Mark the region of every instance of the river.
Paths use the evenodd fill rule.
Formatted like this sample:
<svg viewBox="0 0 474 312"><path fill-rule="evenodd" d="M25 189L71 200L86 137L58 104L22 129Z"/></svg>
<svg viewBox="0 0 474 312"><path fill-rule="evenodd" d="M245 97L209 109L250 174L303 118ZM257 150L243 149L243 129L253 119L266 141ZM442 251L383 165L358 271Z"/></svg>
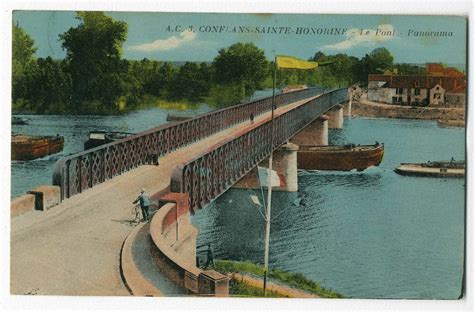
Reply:
<svg viewBox="0 0 474 312"><path fill-rule="evenodd" d="M292 272L300 272L319 283L324 287L333 289L346 297L359 298L386 298L455 299L460 295L463 275L464 225L464 200L465 184L463 179L449 179L399 176L392 170L402 162L423 162L429 160L454 159L464 159L464 129L439 128L434 121L353 118L345 119L344 130L330 130L330 144L371 144L377 141L385 143L385 156L379 167L360 172L299 172L299 191L295 193L274 192L272 212L274 218L271 229L270 258L270 267L279 267ZM199 228L198 244L212 244L216 258L263 263L264 221L257 209L252 203L249 196L258 192L247 190L232 189L192 217L193 221Z"/></svg>
<svg viewBox="0 0 474 312"><path fill-rule="evenodd" d="M348 297L363 298L421 298L454 299L460 295L463 270L464 231L464 180L398 176L392 170L401 162L420 162L444 159L464 159L464 129L440 128L432 121L354 118L345 120L344 130L330 130L330 144L370 144L376 141L385 143L385 156L380 166L361 172L340 173L300 171L299 176L299 191L295 193L274 193L270 256L270 266L304 274L309 278ZM62 156L81 151L90 130L100 130L138 132L165 123L169 110L154 108L119 116L24 116L30 120L29 125L13 126L13 132L44 135L64 135L65 149L59 154L32 161L12 163L11 197L18 196L39 185L51 183L54 162ZM217 258L263 262L263 245L264 221L249 197L256 192L248 190L230 190L195 215L192 220L199 228L198 244L211 244ZM202 113L210 110L209 106L203 105L188 114Z"/></svg>

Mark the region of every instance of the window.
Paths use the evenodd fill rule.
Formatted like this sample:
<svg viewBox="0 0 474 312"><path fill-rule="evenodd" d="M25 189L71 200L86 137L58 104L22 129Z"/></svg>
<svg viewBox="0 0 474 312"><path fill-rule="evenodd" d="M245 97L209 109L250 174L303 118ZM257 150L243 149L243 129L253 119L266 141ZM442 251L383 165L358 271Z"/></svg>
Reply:
<svg viewBox="0 0 474 312"><path fill-rule="evenodd" d="M402 97L392 97L392 104L398 104L402 102Z"/></svg>
<svg viewBox="0 0 474 312"><path fill-rule="evenodd" d="M396 88L396 94L403 94L403 88Z"/></svg>
<svg viewBox="0 0 474 312"><path fill-rule="evenodd" d="M419 88L415 88L414 91L414 95L420 95L420 89Z"/></svg>
<svg viewBox="0 0 474 312"><path fill-rule="evenodd" d="M441 93L434 93L434 97L433 98L437 100L440 100L441 98Z"/></svg>

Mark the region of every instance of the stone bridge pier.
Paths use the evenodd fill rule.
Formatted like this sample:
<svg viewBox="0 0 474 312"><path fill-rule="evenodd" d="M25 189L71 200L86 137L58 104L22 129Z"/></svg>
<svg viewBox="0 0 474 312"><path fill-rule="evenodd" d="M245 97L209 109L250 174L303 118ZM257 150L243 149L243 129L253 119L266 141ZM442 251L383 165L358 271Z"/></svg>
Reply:
<svg viewBox="0 0 474 312"><path fill-rule="evenodd" d="M343 107L343 117L351 117L352 111L351 113L352 107L352 101L353 95L352 88L349 88L347 95L347 100L344 102Z"/></svg>
<svg viewBox="0 0 474 312"><path fill-rule="evenodd" d="M342 129L343 127L344 113L343 105L337 105L332 108L332 109L327 112L327 114L329 117L329 123L328 125L330 129Z"/></svg>
<svg viewBox="0 0 474 312"><path fill-rule="evenodd" d="M322 115L314 121L293 137L290 141L292 143L303 146L308 145L328 145L328 123L329 117L326 115Z"/></svg>
<svg viewBox="0 0 474 312"><path fill-rule="evenodd" d="M272 169L277 172L280 183L280 186L274 186L273 190L277 191L296 192L298 188L297 161L297 153L299 146L292 143L286 143L277 149L273 154L273 158ZM257 167L255 167L243 178L233 185L233 188L244 188L259 189L260 186ZM258 166L268 168L268 158L260 163ZM266 181L262 181L266 186L268 182Z"/></svg>
<svg viewBox="0 0 474 312"><path fill-rule="evenodd" d="M351 117L352 100L350 97L349 100L344 104L343 111L343 116L346 117Z"/></svg>

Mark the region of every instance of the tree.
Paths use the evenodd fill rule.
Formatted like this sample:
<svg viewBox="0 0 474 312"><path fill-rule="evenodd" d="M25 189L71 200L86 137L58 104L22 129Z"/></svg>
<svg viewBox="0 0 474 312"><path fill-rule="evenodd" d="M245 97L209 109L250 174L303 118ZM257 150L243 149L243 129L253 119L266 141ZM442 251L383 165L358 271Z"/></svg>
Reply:
<svg viewBox="0 0 474 312"><path fill-rule="evenodd" d="M403 63L399 63L394 65L394 69L396 69L399 75L426 75L426 68L416 65Z"/></svg>
<svg viewBox="0 0 474 312"><path fill-rule="evenodd" d="M61 62L53 60L50 56L45 59L41 58L37 59L37 69L35 72L31 72L31 77L28 89L28 100L35 105L31 109L36 113L55 113L62 112L64 108L64 104L68 102L70 83L70 77L63 71Z"/></svg>
<svg viewBox="0 0 474 312"><path fill-rule="evenodd" d="M202 100L204 96L206 96L208 92L205 79L206 78L201 75L205 72L202 72L200 66L195 63L187 62L182 66L180 67L171 84L169 88L169 98L173 100L186 99L190 100L192 102L197 102Z"/></svg>
<svg viewBox="0 0 474 312"><path fill-rule="evenodd" d="M253 92L261 87L265 79L268 72L268 62L264 54L264 51L258 48L252 43L236 43L227 48L221 49L218 55L214 58L213 65L215 72L215 78L218 83L232 85L239 85L243 88L245 96L249 97Z"/></svg>
<svg viewBox="0 0 474 312"><path fill-rule="evenodd" d="M75 105L79 106L93 102L96 108L103 112L111 112L119 110L118 99L126 92L122 75L128 71L127 64L121 63L122 46L127 37L127 23L120 21L115 21L101 12L78 12L76 16L81 22L77 27L71 28L60 36L63 49L67 50L66 58L68 70L72 80L72 95ZM84 111L86 107L76 107L78 111L84 113L94 113Z"/></svg>
<svg viewBox="0 0 474 312"><path fill-rule="evenodd" d="M25 67L34 60L34 55L37 49L34 46L34 42L32 38L21 28L20 28L18 24L13 24L12 43L12 67L13 76L21 75L24 68Z"/></svg>
<svg viewBox="0 0 474 312"><path fill-rule="evenodd" d="M367 86L368 80L368 74L380 74L384 72L384 71L393 67L393 57L387 49L382 47L375 49L368 54L363 57L359 63L357 72L358 74L358 80Z"/></svg>
<svg viewBox="0 0 474 312"><path fill-rule="evenodd" d="M14 103L25 99L28 91L28 82L30 81L29 72L33 72L36 71L36 65L34 57L36 50L33 39L17 24L14 24L12 30L12 100Z"/></svg>

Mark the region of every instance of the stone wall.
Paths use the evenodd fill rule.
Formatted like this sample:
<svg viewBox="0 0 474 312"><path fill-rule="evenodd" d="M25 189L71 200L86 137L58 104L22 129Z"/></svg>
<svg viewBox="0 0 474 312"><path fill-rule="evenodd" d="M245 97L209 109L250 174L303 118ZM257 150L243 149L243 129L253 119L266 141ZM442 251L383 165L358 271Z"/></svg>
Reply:
<svg viewBox="0 0 474 312"><path fill-rule="evenodd" d="M446 107L461 108L465 108L466 102L466 95L463 93L446 93L445 96L445 105Z"/></svg>
<svg viewBox="0 0 474 312"><path fill-rule="evenodd" d="M11 202L11 218L18 216L31 211L35 210L35 195L31 194L27 194L14 198Z"/></svg>
<svg viewBox="0 0 474 312"><path fill-rule="evenodd" d="M437 108L423 107L416 108L393 105L375 105L353 101L352 106L352 115L355 117L364 117L387 118L425 119L430 120L442 119L443 120L464 120L464 109L460 108L445 108L441 107Z"/></svg>
<svg viewBox="0 0 474 312"><path fill-rule="evenodd" d="M166 276L177 285L185 289L190 293L202 295L227 296L229 291L228 281L230 280L225 276L215 271L206 271L202 270L196 266L196 245L197 229L189 222L189 210L188 197L180 193L172 193L159 200L164 204L153 217L150 226L150 235L151 237L150 248L153 260ZM178 220L175 219L178 214Z"/></svg>
<svg viewBox="0 0 474 312"><path fill-rule="evenodd" d="M29 193L12 199L10 207L11 211L11 216L12 218L17 216L31 211L36 210L42 211L47 210L57 205L61 202L60 195L60 188L57 186L46 185L42 185L26 193Z"/></svg>

